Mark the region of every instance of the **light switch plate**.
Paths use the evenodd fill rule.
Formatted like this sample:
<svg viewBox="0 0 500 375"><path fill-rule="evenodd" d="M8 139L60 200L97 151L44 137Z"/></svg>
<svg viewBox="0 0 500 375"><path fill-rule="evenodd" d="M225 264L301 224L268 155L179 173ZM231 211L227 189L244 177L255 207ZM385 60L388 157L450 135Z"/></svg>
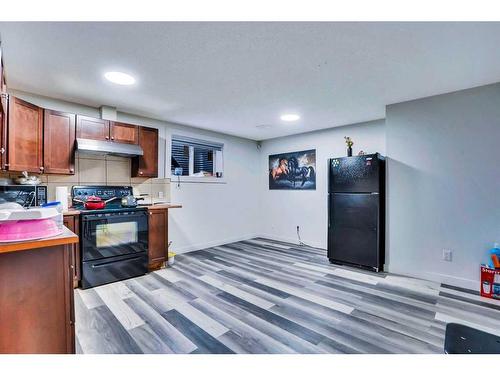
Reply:
<svg viewBox="0 0 500 375"><path fill-rule="evenodd" d="M452 255L453 251L449 249L443 249L442 255L442 259L445 261L447 261L451 262L452 260Z"/></svg>

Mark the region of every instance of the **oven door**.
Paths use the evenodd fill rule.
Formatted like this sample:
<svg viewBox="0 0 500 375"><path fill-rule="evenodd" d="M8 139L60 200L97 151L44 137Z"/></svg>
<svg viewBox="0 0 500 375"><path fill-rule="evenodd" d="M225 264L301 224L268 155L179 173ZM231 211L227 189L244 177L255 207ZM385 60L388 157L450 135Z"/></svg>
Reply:
<svg viewBox="0 0 500 375"><path fill-rule="evenodd" d="M131 211L107 213L83 214L82 217L81 245L82 261L84 262L135 254L147 252L148 248L148 218L147 211Z"/></svg>

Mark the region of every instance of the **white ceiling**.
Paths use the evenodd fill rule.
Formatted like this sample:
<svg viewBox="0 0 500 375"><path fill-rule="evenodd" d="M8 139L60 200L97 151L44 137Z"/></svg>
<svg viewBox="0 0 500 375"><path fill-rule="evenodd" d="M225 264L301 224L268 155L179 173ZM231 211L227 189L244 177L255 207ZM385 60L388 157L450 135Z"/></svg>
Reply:
<svg viewBox="0 0 500 375"><path fill-rule="evenodd" d="M500 81L500 23L180 23L3 23L0 29L8 87L97 107L103 105L116 106L118 110L259 140L381 118L385 117L385 105L417 98ZM107 70L130 72L139 82L131 87L117 86L105 81L102 75ZM285 112L297 112L303 117L297 123L283 123L278 117Z"/></svg>

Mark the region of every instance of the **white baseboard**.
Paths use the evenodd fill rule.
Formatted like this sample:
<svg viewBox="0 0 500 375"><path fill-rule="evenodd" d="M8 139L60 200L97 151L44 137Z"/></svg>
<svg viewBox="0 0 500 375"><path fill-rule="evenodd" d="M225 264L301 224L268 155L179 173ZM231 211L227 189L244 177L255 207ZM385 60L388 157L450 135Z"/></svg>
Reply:
<svg viewBox="0 0 500 375"><path fill-rule="evenodd" d="M248 235L242 236L224 239L222 240L216 240L212 241L189 245L181 247L177 247L173 249L177 254L181 254L189 252L208 248L216 246L219 246L231 243L251 239L259 236L256 234L250 234Z"/></svg>
<svg viewBox="0 0 500 375"><path fill-rule="evenodd" d="M297 238L295 237L291 237L281 236L273 234L260 234L255 237L267 238L268 239L297 244L299 243ZM318 242L310 241L304 241L305 244L314 247L321 248L326 250L325 245Z"/></svg>
<svg viewBox="0 0 500 375"><path fill-rule="evenodd" d="M477 280L468 279L434 272L415 272L414 270L408 271L410 270L400 269L386 265L386 271L395 274L399 274L405 276L413 277L435 282L442 283L464 288L475 290L479 290L480 286L480 282Z"/></svg>

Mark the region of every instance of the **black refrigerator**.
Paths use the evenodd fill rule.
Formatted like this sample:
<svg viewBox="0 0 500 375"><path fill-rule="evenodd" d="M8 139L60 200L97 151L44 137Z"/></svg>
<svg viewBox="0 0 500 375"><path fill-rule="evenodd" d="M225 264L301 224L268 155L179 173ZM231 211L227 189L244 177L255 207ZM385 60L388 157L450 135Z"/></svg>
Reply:
<svg viewBox="0 0 500 375"><path fill-rule="evenodd" d="M378 153L366 155L329 159L328 227L328 257L332 263L341 264L360 267L376 271L382 271L385 258L385 158Z"/></svg>

